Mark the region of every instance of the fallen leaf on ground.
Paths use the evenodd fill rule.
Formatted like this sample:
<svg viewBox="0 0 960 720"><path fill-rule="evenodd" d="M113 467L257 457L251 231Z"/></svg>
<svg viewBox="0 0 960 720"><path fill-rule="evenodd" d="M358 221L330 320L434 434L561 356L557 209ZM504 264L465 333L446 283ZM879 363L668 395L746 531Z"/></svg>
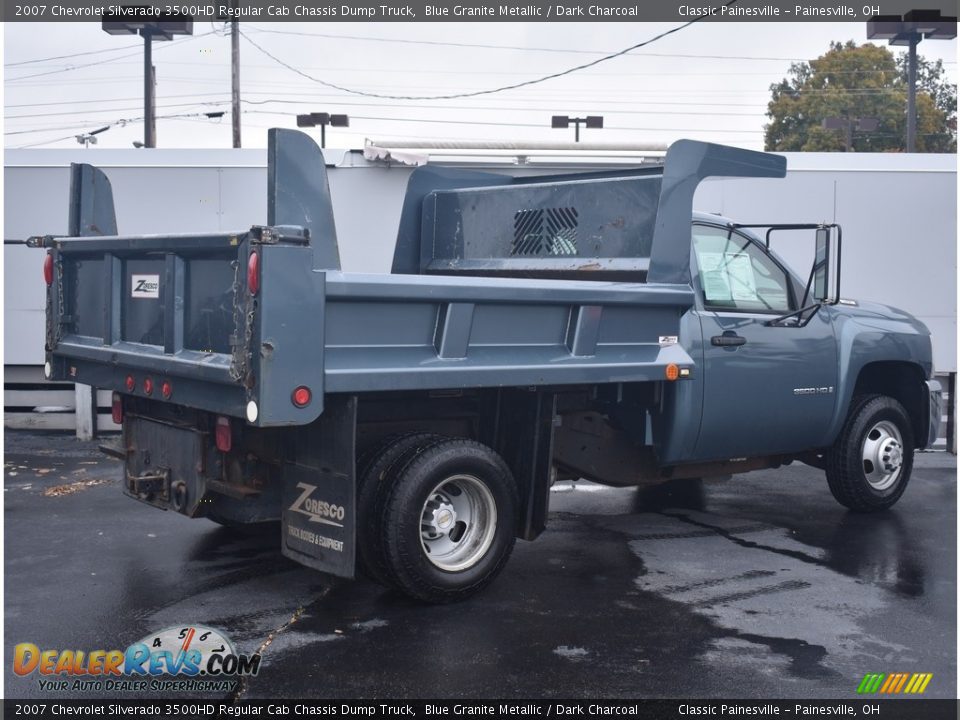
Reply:
<svg viewBox="0 0 960 720"><path fill-rule="evenodd" d="M108 484L112 481L105 479L93 479L89 480L81 481L66 484L49 487L42 493L46 497L54 497L68 495L98 485Z"/></svg>

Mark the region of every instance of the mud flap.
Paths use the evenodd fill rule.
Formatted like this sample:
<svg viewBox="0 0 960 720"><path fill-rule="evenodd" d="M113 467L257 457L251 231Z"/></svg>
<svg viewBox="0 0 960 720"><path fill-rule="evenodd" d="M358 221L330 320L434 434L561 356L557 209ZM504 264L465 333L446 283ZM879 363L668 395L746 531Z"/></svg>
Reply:
<svg viewBox="0 0 960 720"><path fill-rule="evenodd" d="M350 578L354 577L356 527L355 520L355 436L357 401L356 396L328 396L323 414L315 423L298 428L292 441L294 446L284 467L282 530L281 546L284 555L308 567L337 576Z"/></svg>

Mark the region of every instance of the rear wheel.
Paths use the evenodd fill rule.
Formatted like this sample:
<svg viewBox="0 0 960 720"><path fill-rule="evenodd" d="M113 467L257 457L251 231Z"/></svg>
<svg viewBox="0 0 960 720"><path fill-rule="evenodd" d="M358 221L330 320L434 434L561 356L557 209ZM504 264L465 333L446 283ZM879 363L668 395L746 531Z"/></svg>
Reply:
<svg viewBox="0 0 960 720"><path fill-rule="evenodd" d="M847 421L836 443L827 455L827 479L831 492L839 502L854 511L867 512L887 509L897 502L905 490L912 472L914 443L911 423L903 406L890 396L868 395L854 398Z"/></svg>
<svg viewBox="0 0 960 720"><path fill-rule="evenodd" d="M514 545L518 501L515 483L504 461L492 449L471 440L447 439L432 444L407 462L387 489L381 520L382 543L390 579L398 589L415 598L429 602L442 603L465 599L488 585L505 565Z"/></svg>
<svg viewBox="0 0 960 720"><path fill-rule="evenodd" d="M386 488L392 483L395 471L424 448L440 440L442 436L426 432L413 432L389 437L358 461L357 516L357 560L359 569L370 578L382 584L391 584L382 547L382 534L380 530L380 520Z"/></svg>

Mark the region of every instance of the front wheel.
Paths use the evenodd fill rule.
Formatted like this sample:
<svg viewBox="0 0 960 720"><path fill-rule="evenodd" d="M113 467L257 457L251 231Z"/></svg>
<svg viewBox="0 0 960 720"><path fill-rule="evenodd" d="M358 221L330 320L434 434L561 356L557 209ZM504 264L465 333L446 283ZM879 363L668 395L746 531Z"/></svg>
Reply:
<svg viewBox="0 0 960 720"><path fill-rule="evenodd" d="M840 503L856 512L870 512L889 508L897 502L905 490L912 472L914 444L913 433L909 417L901 404L889 396L869 395L854 398L847 421L836 443L827 455L827 479L831 492Z"/></svg>
<svg viewBox="0 0 960 720"><path fill-rule="evenodd" d="M497 453L480 443L461 439L450 439L435 443L410 460L397 474L385 500L382 518L383 546L391 581L398 589L415 598L429 602L440 603L464 599L488 585L505 565L514 545L517 507L517 490L509 469Z"/></svg>

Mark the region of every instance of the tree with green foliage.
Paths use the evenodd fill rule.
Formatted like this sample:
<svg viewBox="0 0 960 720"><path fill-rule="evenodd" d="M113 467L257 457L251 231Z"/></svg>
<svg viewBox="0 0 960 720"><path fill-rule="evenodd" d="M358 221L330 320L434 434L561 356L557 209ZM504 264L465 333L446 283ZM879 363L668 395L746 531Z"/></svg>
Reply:
<svg viewBox="0 0 960 720"><path fill-rule="evenodd" d="M827 53L814 60L791 65L789 77L771 86L772 97L766 113L771 120L765 127L765 148L769 151L842 151L846 149L847 135L845 129L827 129L822 126L824 118L875 118L878 124L875 130L853 130L852 150L859 152L896 152L905 150L907 87L906 54L896 58L887 47L870 44L859 45L850 40L846 44L834 42ZM957 152L956 87L945 80L942 61L931 62L918 57L917 108L917 152Z"/></svg>

